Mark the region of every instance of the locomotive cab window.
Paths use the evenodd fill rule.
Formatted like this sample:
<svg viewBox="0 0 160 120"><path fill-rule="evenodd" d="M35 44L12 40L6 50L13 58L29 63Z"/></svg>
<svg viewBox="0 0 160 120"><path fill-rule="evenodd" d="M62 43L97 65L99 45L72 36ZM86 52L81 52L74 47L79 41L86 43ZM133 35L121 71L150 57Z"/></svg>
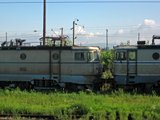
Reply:
<svg viewBox="0 0 160 120"><path fill-rule="evenodd" d="M75 55L75 60L80 61L84 61L85 59L85 57L84 52L76 52Z"/></svg>
<svg viewBox="0 0 160 120"><path fill-rule="evenodd" d="M117 52L116 55L116 60L126 60L126 52Z"/></svg>
<svg viewBox="0 0 160 120"><path fill-rule="evenodd" d="M94 59L94 55L93 52L89 52L87 57L88 61L92 61Z"/></svg>
<svg viewBox="0 0 160 120"><path fill-rule="evenodd" d="M98 53L96 52L94 52L94 61L100 61L100 57Z"/></svg>

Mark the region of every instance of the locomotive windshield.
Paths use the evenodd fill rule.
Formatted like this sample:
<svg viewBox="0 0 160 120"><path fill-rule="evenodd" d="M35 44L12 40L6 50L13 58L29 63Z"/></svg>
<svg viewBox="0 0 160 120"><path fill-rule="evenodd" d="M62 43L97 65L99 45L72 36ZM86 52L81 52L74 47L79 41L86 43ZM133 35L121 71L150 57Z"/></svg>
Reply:
<svg viewBox="0 0 160 120"><path fill-rule="evenodd" d="M100 56L98 52L96 51L92 52L88 52L88 58L87 56L88 60L89 61L91 62L96 61L100 61Z"/></svg>
<svg viewBox="0 0 160 120"><path fill-rule="evenodd" d="M118 51L117 53L116 51L116 60L126 60L127 56L126 58L126 52L122 51Z"/></svg>
<svg viewBox="0 0 160 120"><path fill-rule="evenodd" d="M116 54L116 60L127 60L127 51L117 51ZM135 60L136 58L136 52L134 51L129 51L128 54L128 59L131 60Z"/></svg>

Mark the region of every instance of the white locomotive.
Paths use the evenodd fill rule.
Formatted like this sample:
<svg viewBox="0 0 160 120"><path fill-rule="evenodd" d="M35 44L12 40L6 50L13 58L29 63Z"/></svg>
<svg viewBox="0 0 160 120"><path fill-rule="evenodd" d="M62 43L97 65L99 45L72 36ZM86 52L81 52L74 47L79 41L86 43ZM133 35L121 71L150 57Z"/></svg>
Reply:
<svg viewBox="0 0 160 120"><path fill-rule="evenodd" d="M154 35L152 40L152 44L150 45L145 45L145 41L138 41L138 45L133 46L131 45L127 45L117 46L113 49L115 49L115 56L116 58L114 62L114 74L116 85L121 86L138 86L142 88L148 88L146 89L153 87L160 86L160 45L155 45L154 39L160 39L160 37Z"/></svg>
<svg viewBox="0 0 160 120"><path fill-rule="evenodd" d="M96 83L100 82L99 78L102 72L102 66L100 62L100 50L98 47L76 46L65 46L65 44L59 44L59 46L56 46L55 43L56 42L55 38L50 37L52 40L52 44L49 46L23 46L22 43L23 41L18 42L18 40L16 45L12 44L6 47L4 43L0 48L0 84L2 87L7 85L11 86L28 87L32 86L36 89L51 89L56 86L60 86L64 88L66 87L78 89L79 88L92 88Z"/></svg>

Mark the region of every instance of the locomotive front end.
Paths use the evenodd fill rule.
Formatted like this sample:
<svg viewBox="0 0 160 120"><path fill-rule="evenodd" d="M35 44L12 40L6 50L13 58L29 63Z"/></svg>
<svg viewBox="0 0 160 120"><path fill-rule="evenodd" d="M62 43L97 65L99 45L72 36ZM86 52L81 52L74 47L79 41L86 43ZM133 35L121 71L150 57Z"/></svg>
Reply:
<svg viewBox="0 0 160 120"><path fill-rule="evenodd" d="M115 53L114 68L114 77L116 84L116 85L121 86L125 86L131 84L133 84L135 80L137 72L137 48L136 46L132 46L125 45L123 46L118 46L113 49L115 49Z"/></svg>
<svg viewBox="0 0 160 120"><path fill-rule="evenodd" d="M100 56L100 52L101 52L99 47L79 47L75 53L75 57L77 57L77 59L81 59L81 61L75 61L75 65L78 67L75 67L74 71L76 71L75 76L78 74L82 77L81 78L79 85L80 84L86 87L87 88L93 89L98 87L100 82L101 82L101 76L103 71L103 67L101 63ZM73 82L77 82L76 80ZM78 79L78 75L77 78L75 79Z"/></svg>
<svg viewBox="0 0 160 120"><path fill-rule="evenodd" d="M88 51L87 57L88 65L89 63L92 70L92 74L91 72L92 79L90 79L93 86L93 89L97 89L95 90L99 89L102 81L101 82L101 78L103 71L103 66L101 62L100 52L101 52L99 48L97 47L91 47L89 53Z"/></svg>

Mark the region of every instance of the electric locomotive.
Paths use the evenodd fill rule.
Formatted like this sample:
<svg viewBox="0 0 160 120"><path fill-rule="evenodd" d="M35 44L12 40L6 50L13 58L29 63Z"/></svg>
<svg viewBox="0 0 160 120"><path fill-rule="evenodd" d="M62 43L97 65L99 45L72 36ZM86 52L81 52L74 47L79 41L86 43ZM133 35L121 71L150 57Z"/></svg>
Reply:
<svg viewBox="0 0 160 120"><path fill-rule="evenodd" d="M154 87L160 87L160 45L156 45L155 43L155 39L160 39L160 36L157 36L153 35L152 43L151 45L147 45L146 46L145 41L137 41L138 45L122 45L114 47L115 51L114 71L114 78L117 86L134 87L138 87L144 89L150 89Z"/></svg>
<svg viewBox="0 0 160 120"><path fill-rule="evenodd" d="M102 66L100 60L100 47L74 46L66 46L66 41L61 38L51 37L46 37L46 41L49 41L49 44L45 46L40 45L36 46L23 46L24 41L22 40L16 41L16 43L10 42L10 45L6 45L3 43L0 48L0 87L9 86L25 88L29 88L31 87L35 89L53 89L58 86L62 88L77 89L82 89L86 88L93 89L94 86L100 82L100 77L102 73Z"/></svg>

